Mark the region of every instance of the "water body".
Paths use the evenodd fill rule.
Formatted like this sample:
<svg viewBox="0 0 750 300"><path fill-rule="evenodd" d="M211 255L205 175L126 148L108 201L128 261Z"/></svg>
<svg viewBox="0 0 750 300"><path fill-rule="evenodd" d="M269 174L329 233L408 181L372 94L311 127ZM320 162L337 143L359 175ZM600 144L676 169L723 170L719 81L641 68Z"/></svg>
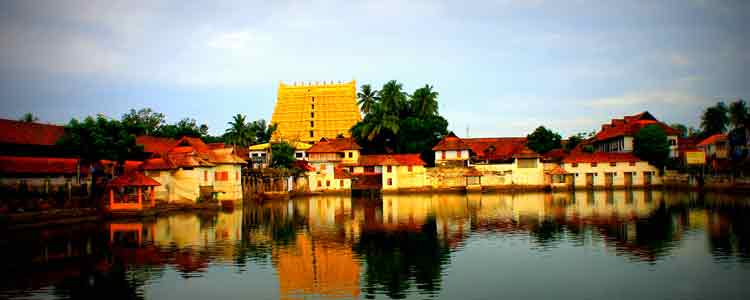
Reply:
<svg viewBox="0 0 750 300"><path fill-rule="evenodd" d="M638 191L498 194L435 194L387 195L377 199L358 199L345 196L318 196L246 205L229 213L171 215L150 220L81 225L11 233L1 237L0 299L60 299L77 298L116 299L418 299L750 299L750 196Z"/></svg>

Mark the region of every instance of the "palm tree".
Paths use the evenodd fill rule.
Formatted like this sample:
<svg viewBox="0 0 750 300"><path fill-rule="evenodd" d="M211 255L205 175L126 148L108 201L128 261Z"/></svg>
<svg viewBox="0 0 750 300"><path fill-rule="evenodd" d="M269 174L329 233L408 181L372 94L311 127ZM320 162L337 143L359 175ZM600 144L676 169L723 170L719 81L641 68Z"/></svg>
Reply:
<svg viewBox="0 0 750 300"><path fill-rule="evenodd" d="M39 121L39 119L34 115L30 112L26 113L19 119L19 121L27 123L31 123Z"/></svg>
<svg viewBox="0 0 750 300"><path fill-rule="evenodd" d="M413 111L419 116L436 115L438 112L438 107L437 98L440 93L433 91L433 87L427 84L424 87L417 89L414 93L411 98L411 103Z"/></svg>
<svg viewBox="0 0 750 300"><path fill-rule="evenodd" d="M246 122L246 116L238 114L233 117L233 121L227 123L231 126L225 131L225 141L231 145L245 147L250 145L255 142L255 133L251 128Z"/></svg>
<svg viewBox="0 0 750 300"><path fill-rule="evenodd" d="M702 119L701 126L703 130L704 134L708 136L719 133L725 132L727 128L727 124L729 123L729 119L727 115L728 110L726 106L723 102L719 102L714 106L707 108L704 112Z"/></svg>
<svg viewBox="0 0 750 300"><path fill-rule="evenodd" d="M277 128L277 124L267 124L266 119L259 119L261 120L254 121L248 125L255 134L256 140L260 143L264 143L269 142L273 134Z"/></svg>
<svg viewBox="0 0 750 300"><path fill-rule="evenodd" d="M367 114L371 112L373 107L380 98L377 90L373 90L369 84L365 84L361 86L361 91L357 95L358 99L358 103L363 114Z"/></svg>
<svg viewBox="0 0 750 300"><path fill-rule="evenodd" d="M392 81L387 82L379 92L381 109L386 114L394 114L398 115L405 107L407 103L407 95L402 90L402 84L401 84L394 80L390 80Z"/></svg>
<svg viewBox="0 0 750 300"><path fill-rule="evenodd" d="M734 128L737 128L748 125L750 118L747 105L745 101L740 99L735 102L731 103L728 109L730 121Z"/></svg>

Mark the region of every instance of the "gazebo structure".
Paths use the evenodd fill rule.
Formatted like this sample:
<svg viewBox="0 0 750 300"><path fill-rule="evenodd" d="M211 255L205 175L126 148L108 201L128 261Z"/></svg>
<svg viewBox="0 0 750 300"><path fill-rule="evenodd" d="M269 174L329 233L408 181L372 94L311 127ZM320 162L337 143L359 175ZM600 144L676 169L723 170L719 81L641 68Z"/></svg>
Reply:
<svg viewBox="0 0 750 300"><path fill-rule="evenodd" d="M555 166L555 167L545 171L545 183L549 185L553 190L562 189L567 189L572 187L572 177L573 175L569 173L560 166Z"/></svg>
<svg viewBox="0 0 750 300"><path fill-rule="evenodd" d="M153 179L140 173L134 171L115 178L106 186L109 191L109 206L111 211L124 210L143 210L143 192L148 191L147 199L149 207L154 207L155 202L154 195L154 187L161 184Z"/></svg>
<svg viewBox="0 0 750 300"><path fill-rule="evenodd" d="M469 191L481 191L482 189L481 181L482 173L475 168L474 167L470 167L464 174L464 175L466 179L466 190Z"/></svg>

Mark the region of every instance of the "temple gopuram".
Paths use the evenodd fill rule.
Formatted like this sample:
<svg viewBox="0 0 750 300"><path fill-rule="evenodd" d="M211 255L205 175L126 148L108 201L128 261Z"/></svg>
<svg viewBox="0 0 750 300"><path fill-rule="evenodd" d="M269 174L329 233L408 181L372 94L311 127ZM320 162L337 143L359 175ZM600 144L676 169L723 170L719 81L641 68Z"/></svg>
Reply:
<svg viewBox="0 0 750 300"><path fill-rule="evenodd" d="M280 81L277 100L271 122L279 126L274 133L273 140L287 140L312 142L319 141L322 137L333 138L340 134L348 138L350 128L361 120L356 98L356 81L352 80L351 82L343 83L303 84L295 84L289 85Z"/></svg>

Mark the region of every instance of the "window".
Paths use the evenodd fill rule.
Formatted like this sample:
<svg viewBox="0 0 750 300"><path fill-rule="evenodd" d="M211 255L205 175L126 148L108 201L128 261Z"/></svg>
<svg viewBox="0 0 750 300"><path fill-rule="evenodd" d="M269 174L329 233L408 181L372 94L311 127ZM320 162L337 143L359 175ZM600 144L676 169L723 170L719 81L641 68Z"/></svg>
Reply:
<svg viewBox="0 0 750 300"><path fill-rule="evenodd" d="M676 140L670 139L669 142L670 146L675 146L676 144Z"/></svg>
<svg viewBox="0 0 750 300"><path fill-rule="evenodd" d="M392 184L392 178L388 178L387 181L387 183L390 187Z"/></svg>
<svg viewBox="0 0 750 300"><path fill-rule="evenodd" d="M353 158L353 152L348 152L348 156L349 158Z"/></svg>
<svg viewBox="0 0 750 300"><path fill-rule="evenodd" d="M591 165L591 167L597 167L597 163L596 162L592 162Z"/></svg>
<svg viewBox="0 0 750 300"><path fill-rule="evenodd" d="M228 179L228 171L222 171L220 172L216 172L214 173L215 181L227 181Z"/></svg>
<svg viewBox="0 0 750 300"><path fill-rule="evenodd" d="M374 173L375 171L375 167L373 166L365 166L364 168L364 172L367 173Z"/></svg>
<svg viewBox="0 0 750 300"><path fill-rule="evenodd" d="M578 167L578 163L573 163L572 162L571 167L574 168Z"/></svg>
<svg viewBox="0 0 750 300"><path fill-rule="evenodd" d="M311 105L311 110L314 110L314 104Z"/></svg>
<svg viewBox="0 0 750 300"><path fill-rule="evenodd" d="M301 152L296 152L295 155L296 158L303 158L303 153Z"/></svg>
<svg viewBox="0 0 750 300"><path fill-rule="evenodd" d="M315 96L311 97L312 102L316 101L315 100L315 97L313 97Z"/></svg>
<svg viewBox="0 0 750 300"><path fill-rule="evenodd" d="M614 167L618 164L615 162L610 162L609 165L613 167Z"/></svg>
<svg viewBox="0 0 750 300"><path fill-rule="evenodd" d="M412 172L413 171L413 167L414 166L410 165L408 167L408 172Z"/></svg>
<svg viewBox="0 0 750 300"><path fill-rule="evenodd" d="M320 180L318 180L317 183L317 187L321 187L322 185Z"/></svg>
<svg viewBox="0 0 750 300"><path fill-rule="evenodd" d="M260 155L258 153L254 153L253 152L252 157L257 157Z"/></svg>
<svg viewBox="0 0 750 300"><path fill-rule="evenodd" d="M460 159L462 155L462 151L460 150L458 150L457 153L457 158L459 158Z"/></svg>
<svg viewBox="0 0 750 300"><path fill-rule="evenodd" d="M349 170L352 174L354 171L354 167L349 167Z"/></svg>
<svg viewBox="0 0 750 300"><path fill-rule="evenodd" d="M240 172L238 171L237 170L236 174L235 178L236 176L236 180L239 180L239 176Z"/></svg>
<svg viewBox="0 0 750 300"><path fill-rule="evenodd" d="M387 166L387 172L390 173L392 172L392 166Z"/></svg>
<svg viewBox="0 0 750 300"><path fill-rule="evenodd" d="M314 112L312 112L310 114L312 119L313 117L314 119Z"/></svg>
<svg viewBox="0 0 750 300"><path fill-rule="evenodd" d="M325 164L321 164L320 166L320 170L322 171L326 170L326 165Z"/></svg>
<svg viewBox="0 0 750 300"><path fill-rule="evenodd" d="M330 187L330 180L326 180L326 186L329 187Z"/></svg>
<svg viewBox="0 0 750 300"><path fill-rule="evenodd" d="M314 121L310 121L310 127L314 127Z"/></svg>
<svg viewBox="0 0 750 300"><path fill-rule="evenodd" d="M340 187L344 187L344 181L342 180L338 181L340 182Z"/></svg>
<svg viewBox="0 0 750 300"><path fill-rule="evenodd" d="M519 158L521 159L517 159L518 167L519 168L536 168L537 164L537 159L535 158L531 159L527 158Z"/></svg>
<svg viewBox="0 0 750 300"><path fill-rule="evenodd" d="M204 170L204 182L207 182L208 180L208 171L206 170Z"/></svg>
<svg viewBox="0 0 750 300"><path fill-rule="evenodd" d="M311 130L309 133L309 134L311 138L314 137L314 132Z"/></svg>
<svg viewBox="0 0 750 300"><path fill-rule="evenodd" d="M446 158L446 151L441 151L441 157L444 161Z"/></svg>
<svg viewBox="0 0 750 300"><path fill-rule="evenodd" d="M635 166L636 164L636 162L632 161L630 163L629 161L629 166Z"/></svg>

